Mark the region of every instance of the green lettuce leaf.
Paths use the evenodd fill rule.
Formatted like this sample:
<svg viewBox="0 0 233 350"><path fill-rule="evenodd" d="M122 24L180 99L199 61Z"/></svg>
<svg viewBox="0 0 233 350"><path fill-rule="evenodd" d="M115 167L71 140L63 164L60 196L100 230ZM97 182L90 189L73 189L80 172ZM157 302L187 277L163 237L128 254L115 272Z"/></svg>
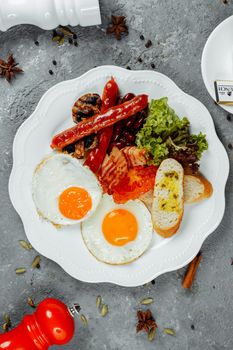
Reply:
<svg viewBox="0 0 233 350"><path fill-rule="evenodd" d="M190 125L189 120L185 117L181 119L177 116L175 112L168 104L168 98L165 97L158 100L152 100L149 106L149 111L145 122L141 130L137 133L136 140L137 147L146 149L149 161L151 163L158 165L166 158L172 156L182 163L188 162L186 164L195 163L200 159L203 152L208 148L208 144L206 140L206 136L202 133L195 135L190 135Z"/></svg>

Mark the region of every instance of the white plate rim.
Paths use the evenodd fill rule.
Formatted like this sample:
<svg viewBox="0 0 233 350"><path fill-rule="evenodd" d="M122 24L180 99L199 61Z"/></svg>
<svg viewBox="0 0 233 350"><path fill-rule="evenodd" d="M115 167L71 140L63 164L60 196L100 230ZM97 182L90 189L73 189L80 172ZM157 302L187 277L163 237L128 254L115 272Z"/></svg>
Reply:
<svg viewBox="0 0 233 350"><path fill-rule="evenodd" d="M170 78L160 73L153 71L131 71L115 66L100 66L89 71L77 78L59 83L48 90L41 99L32 115L23 123L16 133L13 145L13 165L9 181L9 192L10 198L14 207L22 219L26 235L37 251L48 258L53 260L61 266L67 273L76 278L85 282L93 283L102 282L107 282L125 286L132 287L144 284L164 273L178 269L189 263L199 251L204 241L217 227L220 223L224 214L225 208L225 187L229 172L229 160L225 149L217 136L212 118L204 105L199 101L183 92ZM67 85L76 83L86 79L91 75L107 71L114 75L114 72L127 76L133 75L139 77L149 76L155 78L159 78L166 82L167 85L174 90L176 94L184 98L189 99L190 103L196 104L205 115L208 120L210 130L214 140L218 145L224 167L221 179L222 190L218 202L218 214L210 228L201 235L197 235L190 243L188 249L177 255L162 267L158 270L154 270L149 272L144 276L127 281L123 280L114 276L105 278L104 274L90 277L81 271L74 273L67 264L64 257L55 255L45 252L35 239L31 233L30 226L30 221L25 214L17 198L17 175L23 166L23 162L20 158L19 148L25 134L35 127L39 120L40 112L41 107L46 99L58 89L65 87Z"/></svg>

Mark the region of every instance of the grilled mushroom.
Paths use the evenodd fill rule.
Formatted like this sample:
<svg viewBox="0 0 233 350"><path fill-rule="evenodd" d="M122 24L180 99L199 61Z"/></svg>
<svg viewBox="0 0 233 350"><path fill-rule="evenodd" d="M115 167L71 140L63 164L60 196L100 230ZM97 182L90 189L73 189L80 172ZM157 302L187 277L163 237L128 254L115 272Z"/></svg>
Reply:
<svg viewBox="0 0 233 350"><path fill-rule="evenodd" d="M69 154L78 159L80 159L84 158L86 152L96 147L97 145L97 138L95 134L91 134L93 135L86 136L84 139L80 140L77 142L69 145L64 148L63 148L62 152L68 154Z"/></svg>
<svg viewBox="0 0 233 350"><path fill-rule="evenodd" d="M72 110L72 114L74 122L77 123L86 118L88 118L96 114L100 113L102 101L99 95L94 93L88 93L79 98L75 103Z"/></svg>

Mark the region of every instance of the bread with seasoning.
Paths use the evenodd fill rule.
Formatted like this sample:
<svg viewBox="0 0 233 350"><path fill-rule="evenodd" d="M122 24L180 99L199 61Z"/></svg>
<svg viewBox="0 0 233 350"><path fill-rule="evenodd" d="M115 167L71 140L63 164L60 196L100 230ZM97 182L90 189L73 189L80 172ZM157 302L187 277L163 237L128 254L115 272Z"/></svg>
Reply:
<svg viewBox="0 0 233 350"><path fill-rule="evenodd" d="M166 238L173 236L179 228L180 224L182 220L184 208L184 192L183 188L184 180L184 172L183 168L180 163L170 157L162 162L157 172L156 177L153 200L152 209L152 220L155 231L163 237Z"/></svg>
<svg viewBox="0 0 233 350"><path fill-rule="evenodd" d="M194 203L199 202L210 197L213 193L213 189L212 185L205 177L200 174L196 175L185 175L184 178L184 197L185 203Z"/></svg>

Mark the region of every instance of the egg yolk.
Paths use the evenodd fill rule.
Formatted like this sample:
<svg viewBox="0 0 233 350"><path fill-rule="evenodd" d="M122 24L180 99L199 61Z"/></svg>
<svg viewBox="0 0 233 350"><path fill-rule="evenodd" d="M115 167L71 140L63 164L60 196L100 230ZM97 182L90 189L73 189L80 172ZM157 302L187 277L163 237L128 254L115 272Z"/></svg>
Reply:
<svg viewBox="0 0 233 350"><path fill-rule="evenodd" d="M117 246L122 246L136 239L138 231L138 224L136 219L134 215L130 212L124 209L115 209L108 213L105 217L102 224L102 231L105 238L110 244Z"/></svg>
<svg viewBox="0 0 233 350"><path fill-rule="evenodd" d="M92 200L89 194L85 189L77 187L71 187L69 188L68 188L60 194L58 201L59 209L63 216L70 219L77 220L81 219L86 216L86 215L90 210L92 207Z"/></svg>

